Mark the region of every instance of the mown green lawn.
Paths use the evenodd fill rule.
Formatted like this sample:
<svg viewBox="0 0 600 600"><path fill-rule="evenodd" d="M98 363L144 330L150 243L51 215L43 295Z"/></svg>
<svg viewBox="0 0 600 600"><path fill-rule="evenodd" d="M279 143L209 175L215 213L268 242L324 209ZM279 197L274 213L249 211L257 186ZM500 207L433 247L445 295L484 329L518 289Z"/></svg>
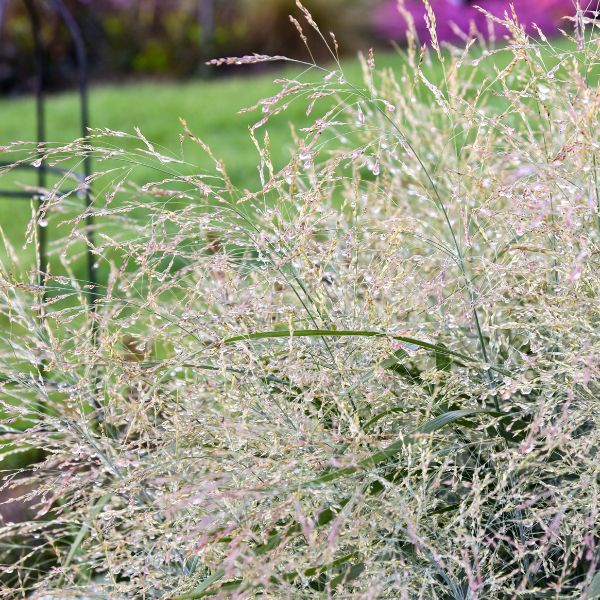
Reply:
<svg viewBox="0 0 600 600"><path fill-rule="evenodd" d="M213 147L216 154L226 161L232 177L243 185L250 185L256 177L256 156L248 136L247 127L252 121L252 115L237 115L238 110L269 94L274 88L271 82L273 75L256 77L234 77L226 79L185 83L163 83L149 82L124 85L105 85L92 88L90 98L91 126L133 133L135 127L139 127L147 138L159 149L174 153L179 153L180 116L185 118L195 133ZM34 102L32 98L0 99L0 146L16 140L35 140ZM78 99L75 93L66 93L50 97L47 104L48 140L54 142L68 142L79 136ZM10 240L16 244L23 235L30 213L29 202L0 199L0 224L5 230ZM0 178L0 186L5 188L20 183L33 182L30 175L22 171ZM279 148L286 144L286 130L282 123L278 128L272 131L273 141ZM154 172L142 169L135 172L139 183L157 178ZM185 158L191 162L200 161L200 151L187 144Z"/></svg>
<svg viewBox="0 0 600 600"><path fill-rule="evenodd" d="M118 85L99 85L92 88L90 97L91 127L106 128L132 133L137 126L152 143L178 154L180 146L178 134L182 131L178 117L183 117L193 131L211 146L217 156L226 162L231 177L240 188L250 187L258 181L256 168L257 160L256 152L249 138L247 128L262 116L258 112L240 115L238 111L275 92L280 88L272 82L277 77L298 75L300 68L272 70L265 74L250 76L237 76L235 67L214 67L231 76L183 83L155 82L142 82ZM14 140L35 140L34 102L32 98L0 99L0 146ZM78 101L74 92L51 96L48 101L48 139L53 142L63 142L71 140L79 135L77 115ZM276 153L286 153L285 148L290 143L289 122L301 122L306 106L294 102L283 118L274 120L269 129L272 145ZM346 75L354 81L360 81L360 66L357 60L349 60L344 65ZM387 53L378 58L378 66L401 65L401 57L393 53ZM186 154L187 159L191 161L198 155Z"/></svg>
<svg viewBox="0 0 600 600"><path fill-rule="evenodd" d="M184 118L193 132L207 143L224 163L233 182L240 190L256 188L259 184L257 168L258 156L248 134L248 127L262 117L260 113L237 114L241 109L255 104L259 99L270 96L280 88L272 80L283 75L294 76L301 72L300 68L282 67L262 75L240 76L233 67L220 67L229 76L183 83L163 82L140 82L116 85L97 85L91 89L90 100L91 126L132 133L137 126L159 151L182 157L180 137L182 130L178 117ZM35 141L34 98L0 98L0 147L16 140ZM47 104L47 139L54 143L67 142L79 137L78 96L72 92L49 96ZM0 225L25 262L33 259L33 248L23 249L24 233L31 214L30 201L0 199ZM273 155L280 166L290 156L291 140L289 124L306 122L304 103L292 103L285 115L275 119L268 125ZM199 171L209 166L198 146L187 143L183 158ZM0 189L34 182L33 174L20 171L0 177ZM139 183L160 179L161 175L149 169L139 168L132 177ZM357 82L362 78L358 60L349 60L345 65L346 75ZM400 66L402 59L397 54L388 53L378 58L379 66ZM117 140L127 147L134 147L131 142ZM51 239L53 232L52 224L49 229ZM8 158L0 153L0 160ZM5 254L0 247L0 256ZM105 165L96 168L106 169Z"/></svg>
<svg viewBox="0 0 600 600"><path fill-rule="evenodd" d="M234 185L241 189L256 189L260 183L257 170L258 156L248 134L248 127L263 116L258 112L238 114L240 110L276 92L280 88L272 82L277 77L298 75L303 69L281 65L280 69L256 76L240 76L234 67L219 67L229 76L183 83L155 82L103 85L93 86L90 96L91 126L132 133L137 126L159 151L176 155L190 163L190 172L201 172L209 166L200 148L189 143L182 146L179 135L183 132L178 118L183 116L192 131L210 146L217 157L223 160ZM0 147L16 140L31 141L35 139L34 98L0 98ZM68 142L79 136L78 99L74 92L51 96L47 102L48 140L55 143ZM0 225L21 256L23 263L31 264L34 256L32 245L23 249L24 233L31 214L30 202L0 199ZM290 155L291 145L290 122L300 128L306 121L306 102L292 102L284 114L271 120L268 129L275 166L282 166ZM511 60L511 52L503 52L485 60L487 67L479 66L478 77L485 72L493 79L495 66L501 68ZM376 55L377 67L401 70L403 59L396 51ZM21 171L0 177L0 189L21 183L33 182L33 175ZM344 62L345 77L357 83L362 82L361 67L357 58ZM139 168L132 177L139 183L161 179L163 175L148 168ZM58 237L51 224L49 228L50 239ZM118 143L133 148L133 143L120 139ZM428 67L439 75L440 68ZM0 258L5 255L0 241ZM560 40L556 48L568 45ZM0 153L0 160L7 158Z"/></svg>

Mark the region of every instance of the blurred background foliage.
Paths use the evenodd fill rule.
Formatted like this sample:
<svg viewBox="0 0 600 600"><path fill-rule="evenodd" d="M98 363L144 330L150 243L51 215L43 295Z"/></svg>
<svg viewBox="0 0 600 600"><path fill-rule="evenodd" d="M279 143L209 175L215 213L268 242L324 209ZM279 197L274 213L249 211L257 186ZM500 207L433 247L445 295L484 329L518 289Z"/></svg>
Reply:
<svg viewBox="0 0 600 600"><path fill-rule="evenodd" d="M154 77L181 79L216 72L203 67L206 59L224 56L236 56L255 52L263 54L283 54L295 58L308 58L306 48L289 20L289 14L299 12L292 0L61 0L77 20L87 44L92 78L103 81ZM398 0L304 0L303 4L310 11L324 33L334 31L344 54L392 40L402 43L406 34L406 21L398 10ZM532 33L535 22L548 36L570 26L564 17L574 11L574 0L478 0L429 0L438 17L437 30L441 41L460 42L473 25L486 36L489 32L485 18L475 6L480 5L496 16L502 16L512 3L520 21ZM32 92L34 77L32 37L24 0L0 0L0 93L8 94ZM50 89L69 88L76 80L74 47L65 28L45 0L32 0L42 14L44 46L47 50L46 84ZM425 10L422 0L401 0L414 19L417 33L423 42L430 41L424 18ZM327 60L327 51L323 43L315 39L315 32L306 27L309 44L317 60ZM590 11L598 9L598 0L583 0L582 6ZM264 65L249 70L266 69Z"/></svg>
<svg viewBox="0 0 600 600"><path fill-rule="evenodd" d="M122 78L157 76L173 78L184 78L205 73L204 61L217 56L238 55L254 52L269 54L283 53L292 57L307 58L307 51L287 16L296 10L293 0L103 0L63 0L78 22L88 46L91 74L95 80L118 80ZM34 72L32 38L26 11L22 0L7 0L0 39L0 93L29 93L33 87ZM346 53L355 51L372 33L365 4L362 0L308 0L304 2L324 31L334 30L342 48ZM58 89L71 86L77 78L74 51L67 31L45 2L37 2L44 24L42 34L47 56L46 78L49 88ZM319 59L318 48L324 48L322 44L313 44Z"/></svg>

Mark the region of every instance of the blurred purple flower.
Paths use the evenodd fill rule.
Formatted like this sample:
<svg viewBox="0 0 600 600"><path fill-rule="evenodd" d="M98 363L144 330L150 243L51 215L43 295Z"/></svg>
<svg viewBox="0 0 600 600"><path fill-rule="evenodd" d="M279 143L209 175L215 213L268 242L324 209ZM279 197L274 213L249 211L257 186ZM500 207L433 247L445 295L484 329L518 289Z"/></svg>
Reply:
<svg viewBox="0 0 600 600"><path fill-rule="evenodd" d="M456 41L458 37L453 29L452 24L467 34L472 21L481 33L486 34L488 30L486 18L474 5L479 5L490 13L502 18L506 11L510 12L510 0L481 0L477 3L466 0L429 0L437 18L437 32L439 40ZM513 0L514 7L521 23L529 33L534 33L532 26L533 22L544 32L550 34L556 33L559 27L566 27L563 17L574 13L574 0ZM380 34L385 38L400 40L405 38L407 28L405 20L398 10L397 0L388 0L375 12L375 25ZM429 35L425 23L425 9L422 0L405 0L405 7L413 16L418 34L421 40L429 40ZM500 27L495 25L496 30L499 34Z"/></svg>

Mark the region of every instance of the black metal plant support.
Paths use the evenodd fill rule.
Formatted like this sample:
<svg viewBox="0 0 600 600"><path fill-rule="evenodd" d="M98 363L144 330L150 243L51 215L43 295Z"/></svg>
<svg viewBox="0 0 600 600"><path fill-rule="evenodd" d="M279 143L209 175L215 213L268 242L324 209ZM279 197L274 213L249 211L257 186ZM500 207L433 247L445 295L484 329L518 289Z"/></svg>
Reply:
<svg viewBox="0 0 600 600"><path fill-rule="evenodd" d="M38 192L46 188L49 173L61 174L78 181L79 186L83 186L85 197L86 219L87 254L88 304L93 312L97 285L95 262L92 250L94 244L93 217L89 210L92 202L89 181L92 169L90 152L86 151L83 162L83 173L76 173L45 165L43 161L34 164L21 164L14 168L36 170L38 193L33 195L38 207L37 232L37 256L39 267L39 284L44 291L48 269L47 242L47 229L41 217L44 198ZM45 54L42 42L40 14L38 8L39 0L23 0L30 23L33 41L35 69L36 131L39 156L43 156L46 139L46 106ZM81 136L84 140L88 137L89 117L88 92L88 66L85 45L81 31L76 21L61 0L42 0L54 10L68 30L74 46L77 65ZM30 200L32 196L31 192L20 190L0 190L0 198L6 198ZM0 0L0 28L5 10L8 0ZM9 166L6 162L0 165ZM64 194L70 190L62 190Z"/></svg>
<svg viewBox="0 0 600 600"><path fill-rule="evenodd" d="M95 259L93 253L94 244L93 217L90 210L92 201L90 186L90 179L92 169L90 148L86 148L83 163L83 173L78 173L44 164L43 157L46 140L46 105L45 54L42 42L40 13L38 9L40 2L45 2L63 22L67 29L74 45L78 78L80 136L85 141L89 139L88 70L87 55L84 40L77 22L61 0L23 0L30 23L33 42L35 68L36 128L38 155L39 160L31 164L19 164L12 167L19 169L33 169L37 171L37 192L33 194L24 190L0 190L0 198L34 200L37 204L37 259L39 267L38 281L43 301L47 296L48 255L47 250L47 232L44 212L44 199L43 192L46 188L48 175L53 173L78 182L75 190L59 190L63 194L83 190L85 202L85 233L87 241L87 300L91 324L92 345L96 346L98 329L95 317L97 286ZM101 406L94 393L91 401L96 410L95 420L99 421L102 416ZM8 0L0 0L0 31ZM11 166L11 164L0 162L0 166Z"/></svg>

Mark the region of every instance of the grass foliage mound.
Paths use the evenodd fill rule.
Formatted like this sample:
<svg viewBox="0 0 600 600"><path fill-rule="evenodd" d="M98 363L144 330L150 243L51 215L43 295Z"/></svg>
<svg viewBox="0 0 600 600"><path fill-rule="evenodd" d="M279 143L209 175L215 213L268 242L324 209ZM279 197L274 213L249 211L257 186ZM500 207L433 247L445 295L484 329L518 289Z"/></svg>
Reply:
<svg viewBox="0 0 600 600"><path fill-rule="evenodd" d="M3 320L0 357L3 464L26 452L38 461L3 473L4 506L19 506L23 515L0 523L3 592L18 597L32 591L40 598L356 598L425 599L592 598L600 594L600 338L600 230L598 38L594 22L579 11L562 46L528 37L511 17L489 21L503 44L474 35L463 49L438 47L433 13L429 13L432 47L423 50L413 35L397 68L379 71L372 53L364 58L364 86L348 82L338 62L328 69L306 62L297 78L280 80L281 92L257 103L257 125L250 130L259 153L260 190L236 190L216 157L213 171L197 174L185 160L185 147L204 143L182 122L181 155L166 156L140 133L94 131L89 140L44 149L44 165L60 165L91 152L100 172L91 179L97 224L93 252L107 279L93 290L69 271L83 250L85 215L74 215L75 197L48 190L40 218L63 222L65 238L51 247L64 272L48 274L45 296L35 277L18 279L17 250L0 270L0 309ZM282 171L272 167L267 121L292 103L305 105L308 123L292 124L293 153ZM132 172L153 166L157 182L137 187ZM321 34L308 13L297 27ZM140 142L137 152L119 146L125 136ZM336 40L324 32L322 39L336 59ZM220 62L270 61L257 55Z"/></svg>

